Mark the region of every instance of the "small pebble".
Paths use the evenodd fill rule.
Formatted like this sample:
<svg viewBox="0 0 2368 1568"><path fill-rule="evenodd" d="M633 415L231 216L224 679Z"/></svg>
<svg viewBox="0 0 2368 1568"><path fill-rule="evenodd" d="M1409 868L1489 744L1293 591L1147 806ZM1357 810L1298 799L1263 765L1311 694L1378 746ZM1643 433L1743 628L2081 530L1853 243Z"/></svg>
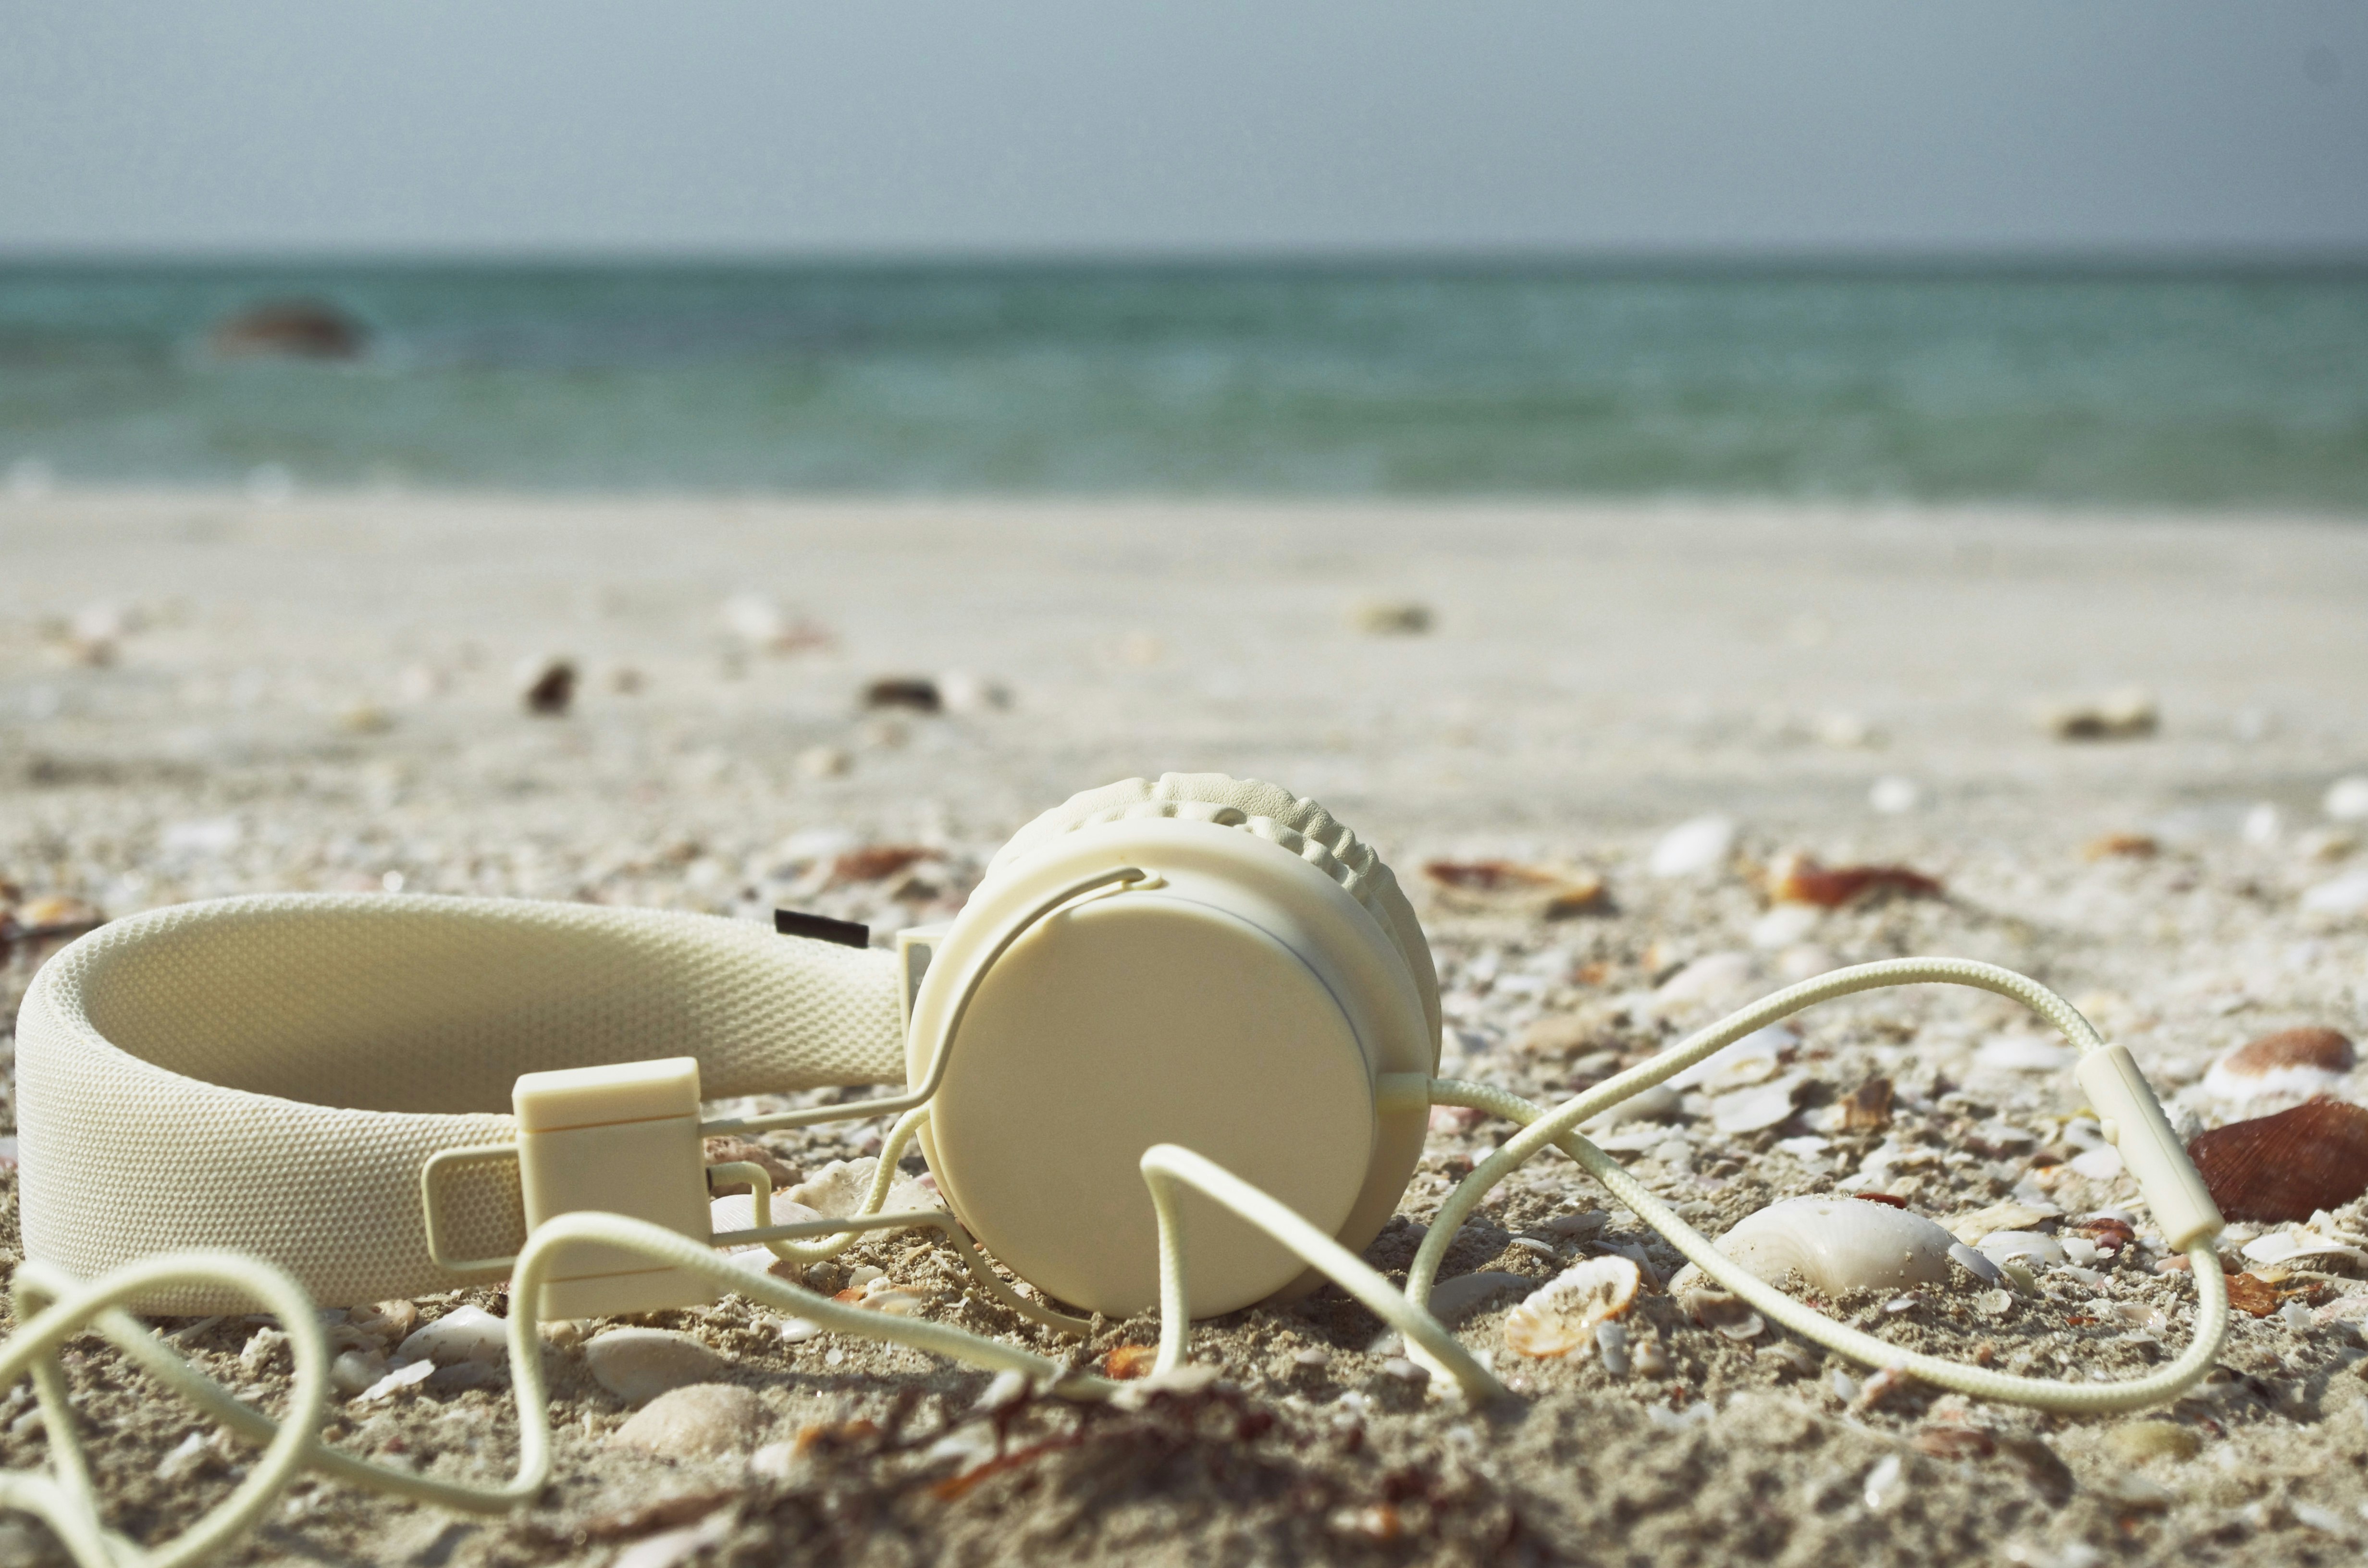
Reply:
<svg viewBox="0 0 2368 1568"><path fill-rule="evenodd" d="M762 1405L754 1392L733 1385L708 1382L671 1388L650 1401L615 1433L614 1442L661 1457L677 1458L712 1457L747 1450L763 1415Z"/></svg>
<svg viewBox="0 0 2368 1568"><path fill-rule="evenodd" d="M1628 1335L1624 1325L1617 1322L1606 1322L1596 1325L1595 1335L1598 1355L1606 1372L1615 1378L1625 1377L1631 1369L1632 1360L1628 1351Z"/></svg>
<svg viewBox="0 0 2368 1568"><path fill-rule="evenodd" d="M564 717L572 705L579 675L574 664L565 658L552 658L520 667L520 695L522 705L529 714L543 717Z"/></svg>
<svg viewBox="0 0 2368 1568"><path fill-rule="evenodd" d="M642 1404L667 1392L689 1385L710 1382L729 1365L726 1358L688 1334L651 1328L628 1327L610 1329L587 1343L585 1358L596 1381L609 1392L630 1403Z"/></svg>
<svg viewBox="0 0 2368 1568"><path fill-rule="evenodd" d="M2279 1315L2289 1329L2297 1333L2305 1332L2314 1325L2314 1318L2309 1309L2298 1301L2288 1301L2280 1310Z"/></svg>
<svg viewBox="0 0 2368 1568"><path fill-rule="evenodd" d="M1650 1379L1660 1379L1668 1376L1673 1370L1671 1358L1665 1347L1657 1338L1646 1338L1638 1343L1631 1352L1631 1360L1634 1370L1641 1376Z"/></svg>

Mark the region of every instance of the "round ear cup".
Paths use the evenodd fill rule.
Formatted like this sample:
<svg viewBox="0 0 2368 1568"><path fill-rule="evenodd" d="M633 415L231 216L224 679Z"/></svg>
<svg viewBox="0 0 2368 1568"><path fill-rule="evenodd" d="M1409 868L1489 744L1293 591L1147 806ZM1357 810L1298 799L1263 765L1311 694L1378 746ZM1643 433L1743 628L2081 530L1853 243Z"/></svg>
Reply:
<svg viewBox="0 0 2368 1568"><path fill-rule="evenodd" d="M958 1216L1000 1260L1050 1295L1114 1318L1134 1314L1157 1301L1156 1223L1137 1161L1156 1142L1190 1147L1269 1192L1352 1248L1362 1248L1394 1210L1420 1152L1428 1117L1419 1106L1379 1111L1374 1083L1381 1074L1429 1073L1436 1065L1435 981L1419 928L1379 859L1319 809L1265 785L1173 776L1155 787L1138 780L1079 797L1008 845L937 950L914 1004L907 1071L916 1084L927 1073L962 993L973 984L922 1141L933 1172ZM1185 1197L1190 1305L1196 1317L1222 1313L1277 1294L1304 1272L1295 1256L1214 1203ZM1144 870L1149 881L1083 895L1002 946L1013 924L1078 880L1124 865ZM1326 832L1327 843L1212 793L1281 803ZM1419 985L1397 925L1373 908L1386 894L1422 958Z"/></svg>
<svg viewBox="0 0 2368 1568"><path fill-rule="evenodd" d="M1054 838L1086 825L1116 820L1160 816L1232 826L1266 839L1316 866L1366 907L1396 948L1420 996L1432 1049L1424 1070L1436 1069L1442 1023L1435 964L1419 921L1390 869L1378 854L1317 802L1263 780L1233 778L1225 774L1166 774L1155 782L1137 778L1081 792L1023 825L989 862L987 878Z"/></svg>

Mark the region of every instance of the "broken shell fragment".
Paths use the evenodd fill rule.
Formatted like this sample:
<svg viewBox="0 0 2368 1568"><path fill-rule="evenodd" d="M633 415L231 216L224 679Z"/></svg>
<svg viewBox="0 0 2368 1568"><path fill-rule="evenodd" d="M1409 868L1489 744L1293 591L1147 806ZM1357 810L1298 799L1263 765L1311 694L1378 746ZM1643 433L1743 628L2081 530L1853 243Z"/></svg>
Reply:
<svg viewBox="0 0 2368 1568"><path fill-rule="evenodd" d="M1443 904L1480 912L1497 910L1536 915L1552 920L1597 910L1604 905L1606 888L1601 876L1583 869L1533 867L1502 859L1459 861L1441 859L1425 863L1424 875L1436 885Z"/></svg>
<svg viewBox="0 0 2368 1568"><path fill-rule="evenodd" d="M1997 1231L1985 1235L1978 1244L1978 1250L1994 1264L2002 1265L2011 1261L2033 1262L2044 1265L2061 1264L2067 1260L2067 1255L2055 1238L2040 1233L2019 1231Z"/></svg>
<svg viewBox="0 0 2368 1568"><path fill-rule="evenodd" d="M1560 1357L1594 1343L1596 1327L1624 1313L1634 1302L1641 1280L1638 1267L1632 1260L1616 1255L1583 1259L1508 1312L1502 1331L1506 1346L1520 1354L1535 1358Z"/></svg>
<svg viewBox="0 0 2368 1568"><path fill-rule="evenodd" d="M1734 1340L1743 1341L1756 1337L1766 1329L1763 1318L1741 1299L1725 1291L1707 1288L1684 1290L1679 1303L1695 1322Z"/></svg>
<svg viewBox="0 0 2368 1568"><path fill-rule="evenodd" d="M2341 1100L2318 1099L2265 1117L2235 1122L2203 1132L2189 1143L2188 1152L2221 1213L2232 1220L2274 1222L2308 1220L2317 1210L2334 1210L2368 1192L2368 1109Z"/></svg>
<svg viewBox="0 0 2368 1568"><path fill-rule="evenodd" d="M2305 1096L2325 1093L2338 1086L2357 1063L2352 1041L2337 1030L2324 1028L2302 1028L2278 1031L2254 1040L2226 1053L2214 1063L2203 1082L2206 1092L2220 1098L2240 1101L2276 1096Z"/></svg>
<svg viewBox="0 0 2368 1568"><path fill-rule="evenodd" d="M1891 894L1910 897L1938 897L1944 892L1940 881L1905 866L1868 864L1827 868L1806 854L1795 853L1780 859L1769 871L1768 894L1772 903L1806 904L1826 908L1839 907L1865 897Z"/></svg>
<svg viewBox="0 0 2368 1568"><path fill-rule="evenodd" d="M1781 1201L1747 1217L1718 1240L1717 1248L1760 1279L1780 1285L1788 1274L1796 1274L1815 1290L1829 1296L1866 1288L1901 1289L1917 1284L1947 1285L1952 1236L1931 1221L1898 1209L1848 1198L1803 1197Z"/></svg>
<svg viewBox="0 0 2368 1568"><path fill-rule="evenodd" d="M1796 1096L1808 1082L1806 1075L1795 1074L1756 1086L1714 1097L1711 1103L1712 1120L1718 1132L1732 1134L1760 1131L1781 1124L1793 1115Z"/></svg>
<svg viewBox="0 0 2368 1568"><path fill-rule="evenodd" d="M1974 1248L1959 1241L1948 1248L1949 1256L1987 1285L1996 1286L2004 1283L2005 1275L1996 1263Z"/></svg>

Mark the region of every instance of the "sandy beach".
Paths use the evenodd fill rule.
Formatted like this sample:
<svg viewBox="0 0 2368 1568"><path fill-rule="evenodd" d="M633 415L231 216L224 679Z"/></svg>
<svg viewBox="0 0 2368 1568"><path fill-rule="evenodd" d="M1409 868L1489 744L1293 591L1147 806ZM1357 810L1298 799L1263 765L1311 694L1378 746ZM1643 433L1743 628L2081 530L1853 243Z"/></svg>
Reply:
<svg viewBox="0 0 2368 1568"><path fill-rule="evenodd" d="M1946 953L2010 964L2071 996L2200 1129L2295 1103L2214 1096L2205 1072L2221 1051L2283 1028L2368 1030L2368 828L2330 788L2368 769L2368 530L2349 518L1713 505L1330 505L594 499L66 492L0 501L0 881L22 925L97 919L233 892L378 889L654 904L765 919L781 903L895 927L947 917L1012 830L1079 789L1174 769L1262 777L1318 799L1381 847L1417 902L1440 961L1452 1071L1555 1100L1791 978L1876 957ZM1373 1318L1335 1292L1202 1326L1194 1349L1218 1381L1128 1412L1035 1403L980 1416L986 1375L829 1335L794 1340L743 1301L650 1320L703 1340L762 1410L726 1457L665 1459L616 1439L632 1410L590 1376L580 1342L552 1346L558 1480L537 1506L487 1521L306 1482L231 1562L358 1563L1571 1562L1611 1563L2340 1563L2368 1544L2368 1264L2334 1251L2275 1270L2273 1310L2238 1316L2217 1373L2173 1407L2078 1420L1899 1388L1776 1333L1720 1335L1648 1286L1629 1335L1662 1346L1662 1375L1503 1347L1511 1285L1454 1325L1526 1394L1526 1413L1492 1421L1421 1388ZM2092 1160L2078 1087L2026 1020L1996 997L1916 990L1858 998L1800 1019L1790 1110L1739 1132L1693 1100L1607 1145L1708 1232L1794 1194L1876 1189L1947 1225L2020 1202L2046 1236L2135 1202L2135 1186ZM1838 1311L1901 1342L2064 1377L2125 1375L2178 1352L2194 1315L2187 1278L2156 1272L2139 1210L2133 1244L2002 1305L1970 1289L1844 1299ZM156 1540L228 1491L252 1450L184 1443L205 1427L91 1343L67 1358L121 1528ZM1463 1231L1447 1269L1544 1279L1581 1255L1633 1256L1666 1282L1678 1255L1559 1156L1545 1156ZM448 1382L340 1407L329 1439L374 1457L493 1480L515 1453L507 1389ZM1414 1187L1368 1257L1399 1278L1451 1181L1505 1129L1441 1114ZM875 1267L973 1328L1019 1323L955 1293L952 1256L906 1235L862 1244L809 1284ZM1791 857L1911 868L1940 892L1788 903L1772 871ZM217 1377L270 1402L286 1383L253 1324L229 1319L179 1341ZM1602 884L1566 914L1424 870L1486 860ZM876 1123L768 1140L801 1176L861 1155ZM1692 865L1652 864L1671 829L1716 815L1732 837ZM50 941L9 946L0 1010L8 1024ZM4 1518L0 1562L63 1560L29 1522ZM0 1464L40 1463L39 1427L0 1411ZM1144 1318L1070 1351L1081 1362L1157 1336ZM1887 1079L1886 1118L1850 1122L1841 1097ZM564 662L573 688L538 715L522 695ZM868 687L927 680L930 703L866 704ZM912 849L877 878L846 856L867 846ZM12 1138L0 1245L16 1248ZM430 1318L497 1291L418 1302ZM2326 1225L2368 1233L2358 1200Z"/></svg>

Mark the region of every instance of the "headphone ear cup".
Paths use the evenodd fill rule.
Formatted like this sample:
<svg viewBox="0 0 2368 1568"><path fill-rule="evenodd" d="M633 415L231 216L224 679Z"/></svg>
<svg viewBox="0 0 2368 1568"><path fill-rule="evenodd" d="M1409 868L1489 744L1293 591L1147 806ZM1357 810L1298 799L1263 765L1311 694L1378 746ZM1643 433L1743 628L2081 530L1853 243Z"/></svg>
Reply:
<svg viewBox="0 0 2368 1568"><path fill-rule="evenodd" d="M1012 836L989 862L988 878L1055 838L1088 824L1133 818L1166 817L1235 827L1267 838L1326 871L1372 914L1396 950L1420 998L1432 1047L1428 1068L1435 1072L1443 1026L1435 963L1417 916L1391 869L1373 848L1317 802L1271 783L1215 773L1166 773L1155 782L1138 777L1082 792L1037 816Z"/></svg>
<svg viewBox="0 0 2368 1568"><path fill-rule="evenodd" d="M1218 1162L1360 1251L1394 1212L1423 1149L1428 1108L1379 1102L1379 1077L1434 1072L1440 1046L1435 972L1415 915L1381 859L1320 807L1271 785L1213 775L1172 775L1091 790L1039 817L1007 844L931 958L914 1003L907 1074L916 1087L941 1050L947 1062L922 1146L948 1202L991 1252L1040 1289L1087 1309L1123 1317L1156 1301L1156 1232L1136 1161L1151 1144L1174 1142ZM1219 1313L1322 1283L1276 1244L1197 1195L1185 1195L1194 1314ZM1064 888L1131 865L1148 880L1087 894L1011 935ZM973 998L957 1028L953 1010L965 992Z"/></svg>

